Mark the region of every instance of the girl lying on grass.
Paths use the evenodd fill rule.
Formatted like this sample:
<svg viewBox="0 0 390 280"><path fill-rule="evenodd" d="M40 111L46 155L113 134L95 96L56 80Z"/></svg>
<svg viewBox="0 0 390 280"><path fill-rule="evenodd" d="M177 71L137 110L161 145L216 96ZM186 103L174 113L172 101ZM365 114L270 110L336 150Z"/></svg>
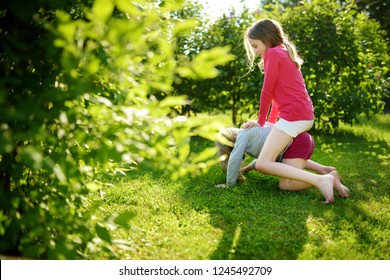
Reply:
<svg viewBox="0 0 390 280"><path fill-rule="evenodd" d="M216 144L219 150L219 155L224 157L221 163L222 169L227 173L226 184L220 184L215 187L233 186L239 181L245 180L243 175L251 170L255 170L256 159L246 166L242 168L241 167L245 153L255 158L257 158L262 150L267 137L273 127L269 122L266 126L254 126L248 129L229 128L222 131L221 133L229 143L229 146L218 142ZM334 177L334 188L342 198L348 198L350 189L343 185L341 178L335 167L322 165L310 159L314 151L314 140L308 132L303 132L296 137L278 157L278 161L300 169L308 169L321 174L328 174ZM279 178L279 187L284 190L289 190L293 191L302 190L311 187L310 184L300 181L283 178ZM326 200L326 195L323 195Z"/></svg>

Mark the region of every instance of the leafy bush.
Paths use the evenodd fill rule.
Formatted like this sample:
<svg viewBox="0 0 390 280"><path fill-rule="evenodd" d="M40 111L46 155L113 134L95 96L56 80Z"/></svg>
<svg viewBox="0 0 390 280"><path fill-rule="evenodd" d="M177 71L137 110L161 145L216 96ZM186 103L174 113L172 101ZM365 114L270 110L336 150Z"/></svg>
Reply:
<svg viewBox="0 0 390 280"><path fill-rule="evenodd" d="M88 1L53 1L45 0L28 2L17 0L0 4L0 62L0 200L0 253L34 258L67 259L93 258L96 251L103 252L107 258L115 258L115 246L126 246L125 242L111 239L109 228L126 225L135 213L116 214L104 220L94 220L94 212L100 201L88 200L88 194L110 184L110 178L146 165L171 172L173 178L207 169L208 165L215 162L213 148L193 156L190 151L190 142L192 135L213 139L217 128L213 123L204 124L200 119L190 119L172 114L171 108L187 103L185 96L169 97L175 76L192 77L194 62L188 61L180 63L174 57L175 35L192 27L192 21L170 17L182 7L183 1L154 1L96 0L88 6ZM200 78L214 77L217 65L225 63L231 59L228 55L216 57L215 52L227 54L226 48L201 52L194 60L197 67L203 68ZM153 92L164 92L167 97L159 102L154 96Z"/></svg>

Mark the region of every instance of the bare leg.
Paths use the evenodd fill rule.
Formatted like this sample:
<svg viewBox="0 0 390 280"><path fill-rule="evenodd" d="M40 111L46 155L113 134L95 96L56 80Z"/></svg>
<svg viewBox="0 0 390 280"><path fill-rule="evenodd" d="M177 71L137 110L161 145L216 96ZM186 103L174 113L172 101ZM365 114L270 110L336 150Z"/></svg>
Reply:
<svg viewBox="0 0 390 280"><path fill-rule="evenodd" d="M296 191L306 189L312 186L313 185L300 181L298 181L285 178L280 178L279 181L279 187L284 190ZM283 159L283 163L300 169L304 169L305 166L307 161L303 159L299 158L294 158L296 159Z"/></svg>
<svg viewBox="0 0 390 280"><path fill-rule="evenodd" d="M348 198L350 190L344 185L343 185L341 177L338 173L335 167L331 166L325 166L319 163L312 160L306 160L298 158L293 159L284 159L282 163L301 169L307 169L311 170L320 174L328 174L334 176L334 188L342 198ZM311 187L312 185L304 182L280 177L279 183L279 187L284 190L288 190L292 191L301 190ZM252 168L252 164L250 164L240 169L243 174L255 169Z"/></svg>
<svg viewBox="0 0 390 280"><path fill-rule="evenodd" d="M344 185L343 185L341 177L334 166L325 166L311 160L308 160L306 166L304 167L311 170L322 174L329 174L333 176L335 180L334 184L334 188L342 198L347 198L349 195L350 190Z"/></svg>
<svg viewBox="0 0 390 280"><path fill-rule="evenodd" d="M324 203L332 203L334 199L333 194L334 177L331 175L319 175L308 172L298 168L281 163L275 162L276 158L287 145L291 141L291 137L285 133L274 127L271 131L265 142L264 146L256 162L256 169L260 172L280 177L304 182L310 185L316 186L321 192L325 199Z"/></svg>
<svg viewBox="0 0 390 280"><path fill-rule="evenodd" d="M325 166L312 160L308 160L306 164L305 168L316 172L320 174L327 174L333 171L336 171L336 168L332 166Z"/></svg>
<svg viewBox="0 0 390 280"><path fill-rule="evenodd" d="M350 191L346 186L342 184L341 178L339 175L337 171L333 171L328 174L332 175L334 177L335 181L334 187L340 196L344 198L348 198L349 197L349 193Z"/></svg>

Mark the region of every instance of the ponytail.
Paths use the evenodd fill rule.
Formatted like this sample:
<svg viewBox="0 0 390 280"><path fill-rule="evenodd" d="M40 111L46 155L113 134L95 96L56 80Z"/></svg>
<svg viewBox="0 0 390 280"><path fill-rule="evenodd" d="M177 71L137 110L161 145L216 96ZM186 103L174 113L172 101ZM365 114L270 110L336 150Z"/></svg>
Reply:
<svg viewBox="0 0 390 280"><path fill-rule="evenodd" d="M286 36L283 40L283 44L284 44L288 52L289 56L291 59L296 65L299 70L301 65L302 65L303 61L299 56L297 53L295 46L290 42L289 41Z"/></svg>

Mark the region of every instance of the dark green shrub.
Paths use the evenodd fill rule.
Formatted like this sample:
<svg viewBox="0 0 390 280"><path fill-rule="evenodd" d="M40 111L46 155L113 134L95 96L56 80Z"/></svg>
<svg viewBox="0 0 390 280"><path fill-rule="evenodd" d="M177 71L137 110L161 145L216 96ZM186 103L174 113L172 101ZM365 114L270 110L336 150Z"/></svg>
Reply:
<svg viewBox="0 0 390 280"><path fill-rule="evenodd" d="M145 165L169 172L173 178L203 170L215 162L213 149L208 149L195 157L190 152L191 136L202 136L213 140L218 128L212 124L173 115L171 108L186 103L186 97L169 97L175 76L193 78L194 65L203 69L200 79L215 75L215 66L229 61L229 55L215 56L215 52L226 54L227 48L202 53L192 61L177 62L174 55L175 35L192 27L192 21L175 19L169 16L181 8L182 1L165 1L159 4L149 1L132 2L123 0L97 0L87 6L88 1L24 1L14 0L0 3L0 201L0 253L31 258L70 259L93 258L96 252L109 258L115 258L115 247L127 245L110 237L111 226L128 226L127 222L135 213L125 213L108 217L104 220L94 220L93 214L100 201L90 201L88 194L108 185L119 174L123 175ZM160 102L153 96L153 92L164 92L167 97Z"/></svg>

